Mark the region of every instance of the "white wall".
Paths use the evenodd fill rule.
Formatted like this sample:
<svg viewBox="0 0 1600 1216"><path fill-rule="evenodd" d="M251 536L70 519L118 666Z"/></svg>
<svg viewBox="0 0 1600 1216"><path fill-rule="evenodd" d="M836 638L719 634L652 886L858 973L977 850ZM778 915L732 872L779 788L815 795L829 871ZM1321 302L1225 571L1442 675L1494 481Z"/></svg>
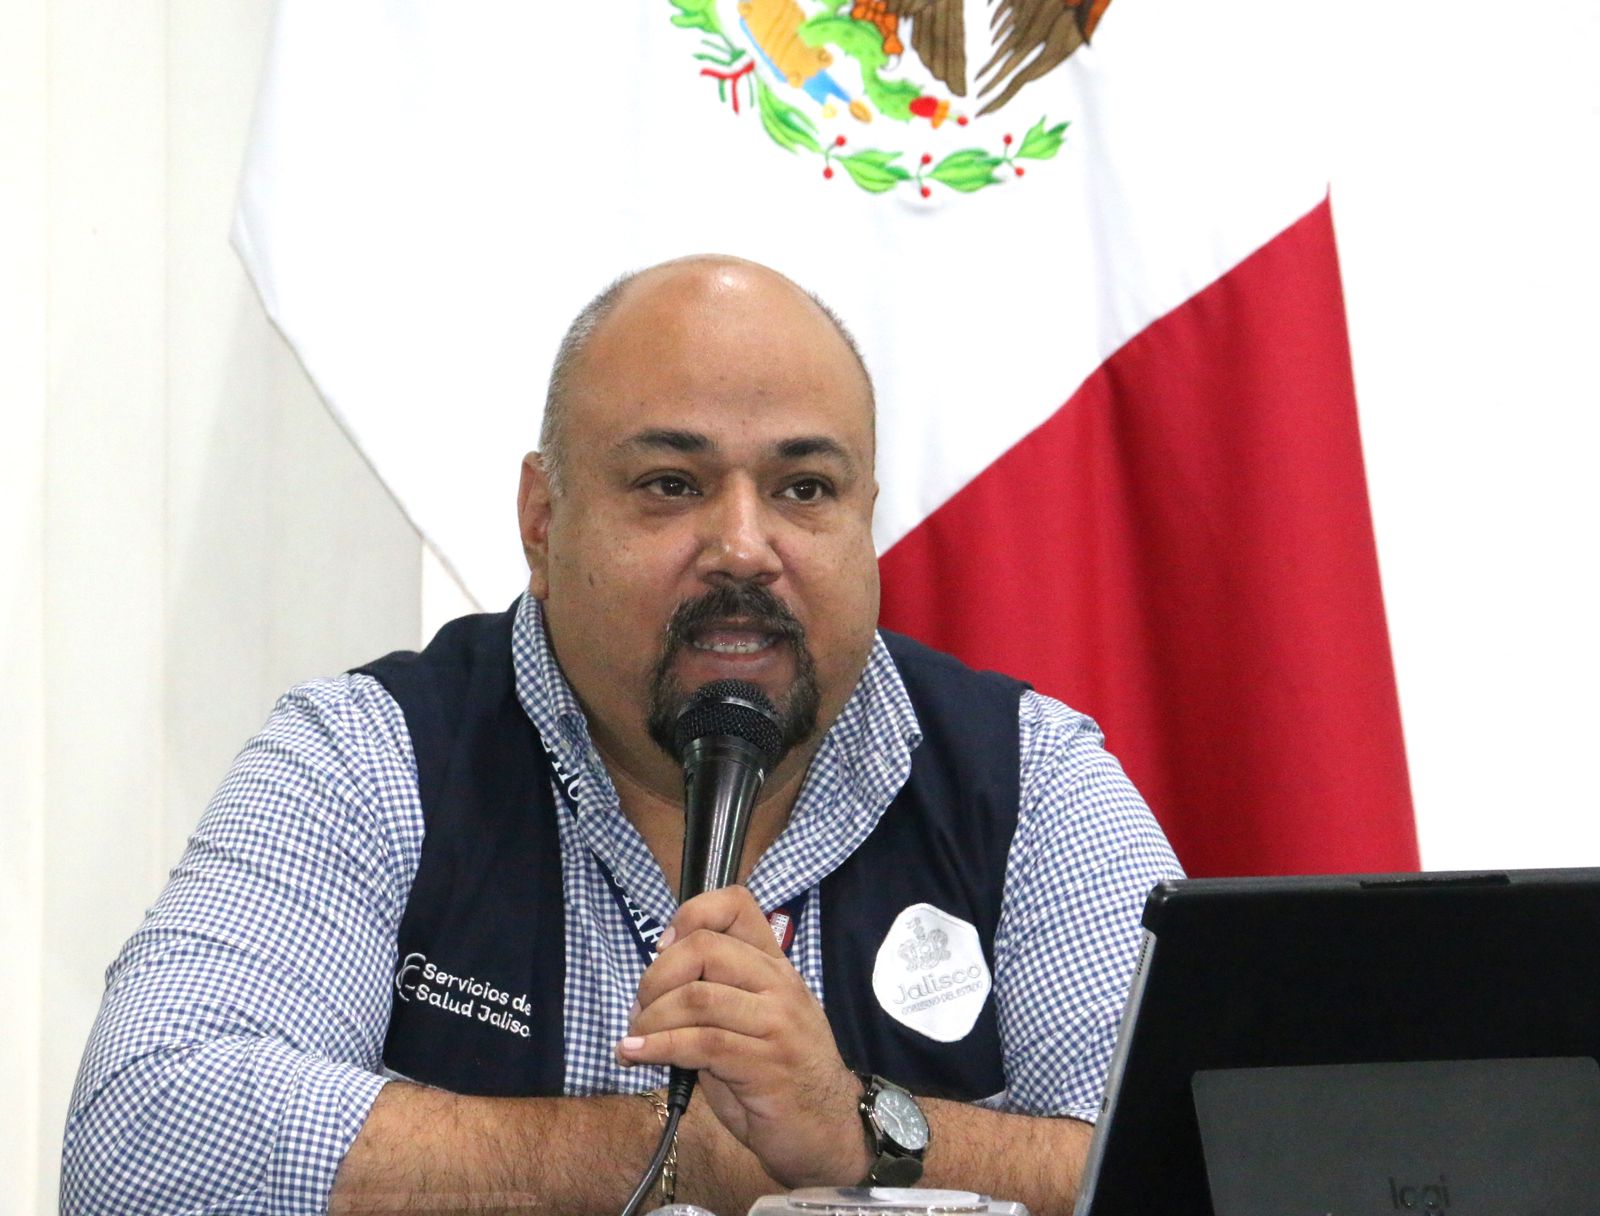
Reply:
<svg viewBox="0 0 1600 1216"><path fill-rule="evenodd" d="M102 971L154 895L226 764L287 684L414 643L419 635L419 542L329 418L296 362L269 326L227 245L233 193L271 11L267 0L220 5L193 0L15 0L0 8L0 360L0 569L4 570L0 612L0 893L6 977L0 1007L0 1099L8 1115L0 1142L0 1212L52 1211L66 1097L100 994Z"/></svg>
<svg viewBox="0 0 1600 1216"><path fill-rule="evenodd" d="M106 964L155 892L228 760L286 685L410 643L462 603L318 404L296 362L269 328L224 241L266 31L270 0L13 0L0 9L0 654L0 931L7 973L0 1013L0 1092L13 1116L0 1140L0 1214L53 1211L60 1121ZM1597 10L1573 0L1523 10L1473 0L1450 11L1404 3L1327 42L1332 75L1344 84L1333 107L1335 217L1341 236L1375 514L1426 860L1430 866L1600 863L1600 804L1589 763L1600 728L1597 567L1600 378L1588 353L1597 324L1600 78L1592 69Z"/></svg>
<svg viewBox="0 0 1600 1216"><path fill-rule="evenodd" d="M1600 783L1593 772L1600 722L1600 363L1596 356L1600 309L1600 88L1600 9L1579 0L1550 0L1514 11L1474 0L1461 5L1401 3L1353 20L1331 46L1344 85L1331 101L1334 217L1339 236L1372 502L1424 860L1429 869L1600 864Z"/></svg>

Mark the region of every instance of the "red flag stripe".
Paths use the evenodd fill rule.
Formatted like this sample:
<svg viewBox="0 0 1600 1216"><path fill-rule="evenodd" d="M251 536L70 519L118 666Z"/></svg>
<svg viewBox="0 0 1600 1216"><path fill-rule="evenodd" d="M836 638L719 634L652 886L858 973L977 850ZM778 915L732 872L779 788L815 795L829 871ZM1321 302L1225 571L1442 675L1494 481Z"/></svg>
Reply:
<svg viewBox="0 0 1600 1216"><path fill-rule="evenodd" d="M1193 875L1415 869L1419 858L1362 462L1332 222L1327 200L1219 280L1144 330L1111 357L1065 405L883 556L884 622L982 666L1009 671L1096 717Z"/></svg>

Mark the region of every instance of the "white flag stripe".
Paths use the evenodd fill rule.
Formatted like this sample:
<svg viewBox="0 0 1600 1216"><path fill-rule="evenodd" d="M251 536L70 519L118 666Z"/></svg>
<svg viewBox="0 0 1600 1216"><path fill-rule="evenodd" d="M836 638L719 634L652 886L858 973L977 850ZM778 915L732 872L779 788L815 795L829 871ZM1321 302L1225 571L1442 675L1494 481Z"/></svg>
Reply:
<svg viewBox="0 0 1600 1216"><path fill-rule="evenodd" d="M1275 70L1216 27L1209 9L1189 3L1113 4L1088 47L992 117L940 135L995 147L1002 130L1019 138L1041 116L1072 123L1059 156L1027 165L1028 176L969 195L866 194L842 175L823 181L819 159L778 149L749 108L736 117L693 59L699 33L674 27L666 0L606 6L315 4L284 0L242 193L236 241L271 311L340 419L426 537L486 605L510 598L524 578L512 514L516 458L534 443L546 369L565 321L612 274L681 253L719 249L770 263L826 297L859 334L881 391L878 545L886 549L1058 407L1112 350L1221 274L1315 204L1325 189L1316 140L1309 139L1293 53ZM851 145L918 151L922 130L879 119L849 128ZM1230 7L1227 23L1278 21L1266 0Z"/></svg>

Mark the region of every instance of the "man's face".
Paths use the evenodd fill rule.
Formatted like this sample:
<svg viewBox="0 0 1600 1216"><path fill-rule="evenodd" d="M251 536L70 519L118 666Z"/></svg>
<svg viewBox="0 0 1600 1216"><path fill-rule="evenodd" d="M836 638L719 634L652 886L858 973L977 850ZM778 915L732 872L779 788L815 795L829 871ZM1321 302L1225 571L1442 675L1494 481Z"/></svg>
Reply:
<svg viewBox="0 0 1600 1216"><path fill-rule="evenodd" d="M536 467L525 468L521 508L533 593L543 600L555 652L607 757L654 767L665 758L647 741L669 727L684 697L711 679L737 678L759 685L790 720L791 735L808 735L811 721L830 724L859 680L879 614L877 567L871 536L874 451L868 388L854 359L827 319L794 286L755 266L694 261L657 269L636 280L592 336L570 379L559 496L552 498Z"/></svg>

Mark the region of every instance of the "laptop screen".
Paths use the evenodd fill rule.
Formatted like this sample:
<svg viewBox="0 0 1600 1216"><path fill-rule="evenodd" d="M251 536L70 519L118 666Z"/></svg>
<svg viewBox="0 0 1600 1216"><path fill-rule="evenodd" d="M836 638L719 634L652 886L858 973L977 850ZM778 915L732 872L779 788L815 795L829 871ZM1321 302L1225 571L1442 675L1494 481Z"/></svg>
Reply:
<svg viewBox="0 0 1600 1216"><path fill-rule="evenodd" d="M1515 1214L1582 1212L1600 1210L1600 1067L1592 1057L1467 1060L1199 1071L1191 1083L1215 1216L1360 1216L1414 1212L1429 1216L1507 1216Z"/></svg>
<svg viewBox="0 0 1600 1216"><path fill-rule="evenodd" d="M1600 969L1593 962L1600 937L1600 869L1525 872L1183 881L1157 886L1146 905L1144 948L1128 1002L1077 1208L1079 1216L1234 1216L1212 1204L1207 1154L1196 1102L1216 1080L1197 1081L1197 1074L1357 1065L1542 1060L1593 1061L1600 1053ZM1363 1089L1377 1074L1350 1073L1342 1101L1359 1110L1378 1100ZM1395 1178L1395 1196L1420 1196L1429 1184L1396 1164L1382 1178ZM1396 1210L1386 1189L1377 1208L1306 1207L1316 1214ZM1451 1187L1452 1216L1472 1216L1459 1189ZM1230 1090L1213 1112L1255 1099ZM1600 1210L1600 1197L1591 1192L1576 1210ZM1574 1101L1595 1103L1593 1086Z"/></svg>

